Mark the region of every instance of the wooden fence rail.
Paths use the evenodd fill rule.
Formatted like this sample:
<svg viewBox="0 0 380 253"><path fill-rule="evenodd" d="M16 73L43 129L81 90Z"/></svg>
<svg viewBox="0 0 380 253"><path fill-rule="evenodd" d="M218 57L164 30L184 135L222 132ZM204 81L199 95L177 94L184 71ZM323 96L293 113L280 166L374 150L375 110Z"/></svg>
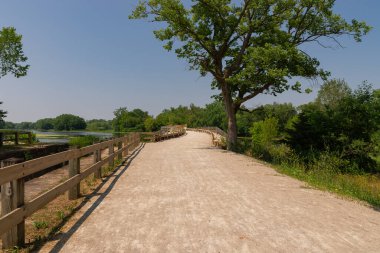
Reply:
<svg viewBox="0 0 380 253"><path fill-rule="evenodd" d="M2 209L2 215L0 218L0 234L2 237L3 248L9 248L17 245L20 246L25 243L25 219L63 193L68 192L69 199L74 199L79 198L80 182L94 172L96 177L101 177L101 167L106 164L113 165L115 157L121 159L123 155L127 155L128 151L136 148L140 142L140 134L136 133L131 133L126 136L78 149L74 149L6 167L0 169L0 177ZM67 162L69 160L69 179L63 182L46 192L27 202L24 201L24 177L58 164ZM94 154L94 164L80 172L80 158L89 154ZM101 152L104 148L109 150L107 157L101 158ZM116 152L114 149L115 145L117 148Z"/></svg>
<svg viewBox="0 0 380 253"><path fill-rule="evenodd" d="M156 142L172 138L175 138L184 135L186 132L186 125L175 125L173 126L169 126L161 127L160 131L152 132L145 132L141 133L144 141L155 142Z"/></svg>
<svg viewBox="0 0 380 253"><path fill-rule="evenodd" d="M213 145L217 147L225 148L226 144L226 138L227 134L223 131L220 129L216 127L204 127L202 128L189 128L186 130L191 131L202 132L211 135Z"/></svg>
<svg viewBox="0 0 380 253"><path fill-rule="evenodd" d="M10 140L14 142L16 144L14 145L19 145L19 141L22 140L26 141L28 144L32 144L32 132L28 131L24 131L8 130L0 130L0 146L3 146L4 141L8 141ZM11 136L15 138L9 139L5 139L6 136ZM25 135L28 137L26 138L20 138L20 135Z"/></svg>
<svg viewBox="0 0 380 253"><path fill-rule="evenodd" d="M153 138L155 142L168 139L178 137L185 134L186 132L186 126L184 125L176 125L174 126L167 126L160 128L162 129L158 131L153 133Z"/></svg>

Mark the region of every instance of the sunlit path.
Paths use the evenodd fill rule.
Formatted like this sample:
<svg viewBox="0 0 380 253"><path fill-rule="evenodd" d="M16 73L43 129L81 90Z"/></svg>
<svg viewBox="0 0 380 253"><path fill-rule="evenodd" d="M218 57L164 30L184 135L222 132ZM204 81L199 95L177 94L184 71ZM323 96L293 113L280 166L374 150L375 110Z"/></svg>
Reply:
<svg viewBox="0 0 380 253"><path fill-rule="evenodd" d="M201 133L189 132L186 136L162 142L146 144L129 165L126 170L122 169L115 175L114 181L104 185L103 196L87 204L84 210L74 217L77 221L56 241L46 246L42 251L83 252L274 252L378 252L380 245L380 213L368 207L349 201L336 198L330 194L305 187L303 183L282 175L248 157L212 148L209 135Z"/></svg>

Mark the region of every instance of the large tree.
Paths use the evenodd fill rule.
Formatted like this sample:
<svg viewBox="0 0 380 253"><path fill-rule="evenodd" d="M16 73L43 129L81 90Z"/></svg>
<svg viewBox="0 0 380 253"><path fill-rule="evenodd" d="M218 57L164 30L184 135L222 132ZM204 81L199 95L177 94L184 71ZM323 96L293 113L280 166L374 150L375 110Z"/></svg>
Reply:
<svg viewBox="0 0 380 253"><path fill-rule="evenodd" d="M157 39L167 42L163 48L170 50L175 48L175 52L179 58L185 58L189 63L191 69L199 70L202 76L211 73L214 79L212 87L221 90L220 98L223 99L228 118L228 149L234 149L237 138L236 113L244 103L262 93L275 95L291 88L301 93L301 84L297 82L290 82L293 77L315 78L320 77L325 78L329 73L319 68L319 61L301 50L300 46L306 43L313 42L317 43L324 47L330 46L329 41L339 44L338 38L343 35L350 35L357 41L371 29L366 23L355 20L349 22L339 15L333 12L334 0L243 0L239 1L223 0L194 0L190 1L170 0L141 0L130 17L136 19L145 18L164 23L164 28L154 31Z"/></svg>
<svg viewBox="0 0 380 253"><path fill-rule="evenodd" d="M78 116L70 114L62 114L54 118L54 129L57 130L61 131L66 130L66 131L77 130L85 130L87 125L84 119Z"/></svg>
<svg viewBox="0 0 380 253"><path fill-rule="evenodd" d="M18 78L26 75L28 70L29 66L24 64L27 60L27 58L24 54L22 48L23 46L21 41L22 37L21 35L17 34L15 28L11 27L3 27L0 31L0 78L10 73L11 74ZM4 117L6 116L6 112L0 109L0 123L2 122Z"/></svg>

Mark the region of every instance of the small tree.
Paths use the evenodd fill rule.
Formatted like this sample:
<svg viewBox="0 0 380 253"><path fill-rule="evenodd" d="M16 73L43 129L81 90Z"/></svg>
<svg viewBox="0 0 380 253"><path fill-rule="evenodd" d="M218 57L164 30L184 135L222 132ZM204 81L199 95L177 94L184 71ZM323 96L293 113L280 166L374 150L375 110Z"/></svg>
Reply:
<svg viewBox="0 0 380 253"><path fill-rule="evenodd" d="M27 57L24 55L22 47L22 41L21 43L22 36L17 34L15 28L11 27L4 27L0 32L0 78L10 73L14 75L17 78L21 77L26 75L29 65L23 65L23 63L27 61ZM3 119L6 115L6 111L0 110L0 125L3 121Z"/></svg>
<svg viewBox="0 0 380 253"><path fill-rule="evenodd" d="M236 113L244 103L262 93L275 95L291 88L301 92L301 83L289 83L291 77L324 78L329 74L319 67L319 60L310 56L300 49L301 45L311 42L322 44L328 39L339 44L337 38L342 35L351 35L358 42L371 28L364 23L353 19L350 23L333 12L334 0L243 0L239 1L225 0L193 0L187 7L179 0L140 0L139 4L130 17L135 19L152 17L152 21L166 23L165 28L153 32L157 39L168 42L163 47L168 50L173 49L174 41L179 41L175 51L178 57L186 59L189 63L191 69L199 70L202 76L211 73L214 79L211 87L221 91L219 98L223 100L228 119L228 149L234 149L237 139Z"/></svg>

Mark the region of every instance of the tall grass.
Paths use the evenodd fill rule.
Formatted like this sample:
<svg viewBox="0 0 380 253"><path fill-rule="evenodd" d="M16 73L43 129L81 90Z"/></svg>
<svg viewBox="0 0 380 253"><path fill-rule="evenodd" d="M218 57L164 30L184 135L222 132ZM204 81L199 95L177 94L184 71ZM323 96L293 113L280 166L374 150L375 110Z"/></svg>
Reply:
<svg viewBox="0 0 380 253"><path fill-rule="evenodd" d="M328 170L319 170L321 171L313 170L307 171L301 166L292 165L283 163L279 165L274 166L277 171L306 182L310 185L319 189L339 194L340 195L364 201L375 207L380 208L380 175L369 175L371 174L356 175L336 173Z"/></svg>
<svg viewBox="0 0 380 253"><path fill-rule="evenodd" d="M253 157L263 160L272 164L277 171L300 180L307 182L309 185L322 190L326 190L343 196L347 196L353 199L364 201L377 208L380 208L380 174L363 174L358 173L354 174L349 168L350 164L331 153L325 152L317 154L312 154L307 159L303 159L284 144L272 144L265 147L257 148L250 147L250 150L245 150L245 154L249 153ZM246 143L242 146L247 147Z"/></svg>

